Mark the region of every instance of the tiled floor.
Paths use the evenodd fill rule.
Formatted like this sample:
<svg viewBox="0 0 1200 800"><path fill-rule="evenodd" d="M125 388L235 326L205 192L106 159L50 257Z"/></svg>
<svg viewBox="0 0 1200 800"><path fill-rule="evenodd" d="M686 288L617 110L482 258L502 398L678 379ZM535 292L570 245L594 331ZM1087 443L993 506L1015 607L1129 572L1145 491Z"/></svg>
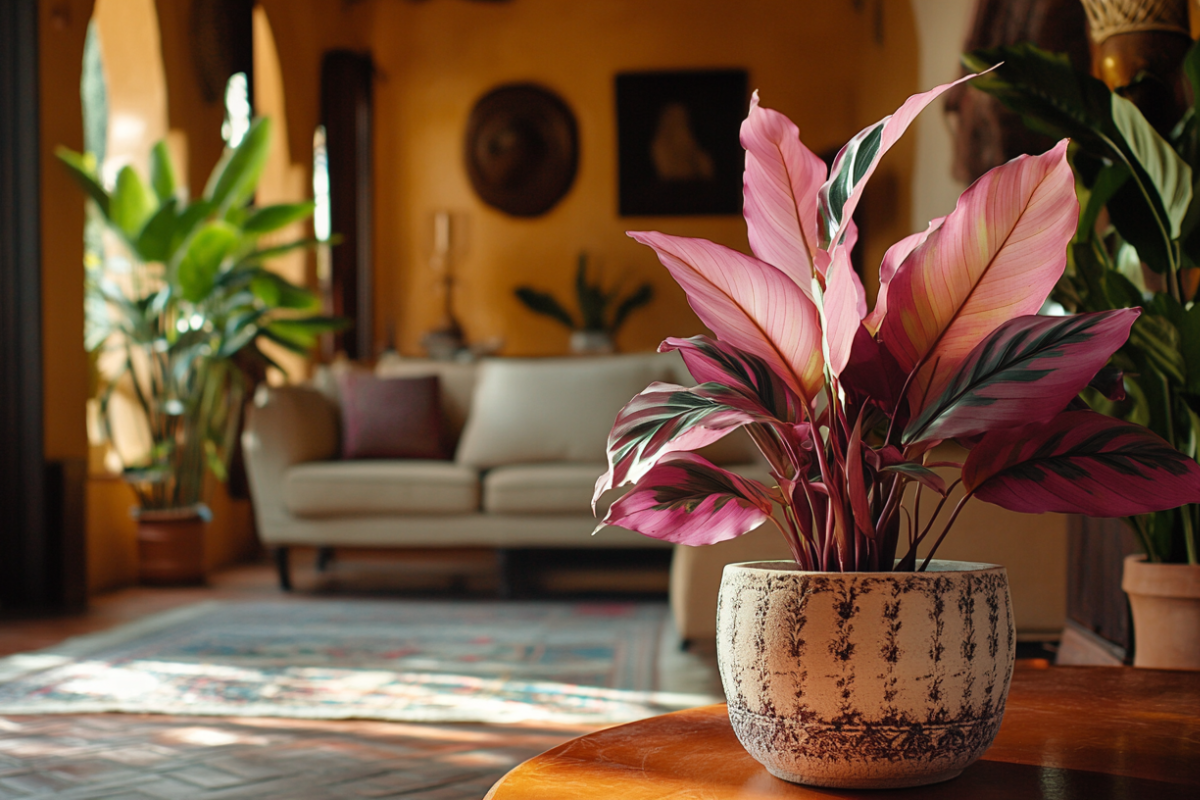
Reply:
<svg viewBox="0 0 1200 800"><path fill-rule="evenodd" d="M510 767L557 744L595 728L577 727L394 724L373 722L114 715L0 717L0 798L106 798L110 800L165 800L175 798L285 798L292 800L401 797L410 800L478 800ZM45 647L73 635L99 630L179 605L214 598L279 597L272 571L264 565L234 569L214 576L209 587L193 589L131 589L96 598L87 613L53 620L0 621L0 655ZM299 595L310 595L338 577L317 583L303 564L298 567Z"/></svg>

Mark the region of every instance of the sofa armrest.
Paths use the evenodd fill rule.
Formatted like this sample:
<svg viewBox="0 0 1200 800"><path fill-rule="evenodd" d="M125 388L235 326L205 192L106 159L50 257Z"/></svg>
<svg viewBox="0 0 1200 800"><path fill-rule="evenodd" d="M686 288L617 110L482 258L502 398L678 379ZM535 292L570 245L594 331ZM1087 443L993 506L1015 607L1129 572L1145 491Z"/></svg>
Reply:
<svg viewBox="0 0 1200 800"><path fill-rule="evenodd" d="M337 408L320 392L306 387L294 386L273 387L261 386L248 413L242 437L243 450L259 535L264 543L279 540L290 519L283 500L284 475L291 466L304 462L324 460L337 457L339 442L339 421Z"/></svg>

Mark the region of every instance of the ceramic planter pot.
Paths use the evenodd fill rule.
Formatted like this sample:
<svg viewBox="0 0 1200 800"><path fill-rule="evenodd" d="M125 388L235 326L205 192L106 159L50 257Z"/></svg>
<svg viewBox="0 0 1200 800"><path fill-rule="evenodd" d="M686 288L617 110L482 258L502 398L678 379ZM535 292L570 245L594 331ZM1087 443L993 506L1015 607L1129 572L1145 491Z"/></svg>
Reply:
<svg viewBox="0 0 1200 800"><path fill-rule="evenodd" d="M591 330L577 330L570 333L569 345L571 353L577 355L603 355L615 352L615 347L612 339L609 334L603 331Z"/></svg>
<svg viewBox="0 0 1200 800"><path fill-rule="evenodd" d="M1149 563L1142 554L1125 558L1122 585L1129 598L1133 618L1135 642L1134 667L1200 670L1200 565Z"/></svg>
<svg viewBox="0 0 1200 800"><path fill-rule="evenodd" d="M800 571L793 562L734 563L725 567L719 598L717 627L718 660L733 729L746 750L775 776L792 782L823 787L866 789L917 786L951 779L984 753L1000 726L1014 663L1015 636L1006 570L997 566L963 562L933 561L925 573L820 573Z"/></svg>
<svg viewBox="0 0 1200 800"><path fill-rule="evenodd" d="M188 508L155 510L135 509L134 515L138 523L139 581L148 585L191 585L204 583L206 577L204 547L207 525L211 518L211 511L202 504Z"/></svg>

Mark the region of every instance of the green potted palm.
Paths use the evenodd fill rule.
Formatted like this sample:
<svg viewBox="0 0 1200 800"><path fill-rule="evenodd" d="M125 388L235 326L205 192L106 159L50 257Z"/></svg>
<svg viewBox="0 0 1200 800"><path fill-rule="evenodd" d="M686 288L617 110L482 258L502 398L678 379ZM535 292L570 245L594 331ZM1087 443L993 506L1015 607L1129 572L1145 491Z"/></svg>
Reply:
<svg viewBox="0 0 1200 800"><path fill-rule="evenodd" d="M644 283L621 299L620 288L606 289L599 283L588 280L588 258L586 252L581 252L578 258L575 285L579 316L572 314L552 294L526 286L518 287L515 291L517 298L528 308L536 313L552 318L566 326L571 332L570 346L573 353L580 354L614 352L614 336L633 311L649 303L653 298L652 284Z"/></svg>
<svg viewBox="0 0 1200 800"><path fill-rule="evenodd" d="M123 474L136 493L141 580L153 583L198 582L204 577L203 538L209 511L204 502L206 471L225 481L247 393L269 366L278 366L259 346L267 340L306 355L320 333L339 326L337 321L317 314L319 298L264 267L273 256L315 244L308 239L265 245L262 238L312 214L312 202L257 207L251 203L267 156L270 128L268 119L256 120L238 146L226 150L199 198L190 202L178 183L164 142L152 148L148 183L131 167L122 168L111 188L103 186L94 157L60 148L57 155L94 206L112 244L111 269L99 271L86 286L92 306L106 311L89 320L87 348L113 367L102 379L99 417L109 439L113 439L110 405L117 391L131 396L151 446L135 462L123 464Z"/></svg>
<svg viewBox="0 0 1200 800"><path fill-rule="evenodd" d="M1093 408L1114 417L1144 425L1195 460L1200 454L1200 305L1196 299L1200 265L1200 203L1192 192L1200 154L1200 134L1193 105L1166 136L1160 134L1128 99L1091 76L1072 69L1067 59L1026 44L972 52L963 60L972 71L1001 65L973 83L1021 115L1034 130L1072 139L1071 158L1081 210L1077 231L1069 246L1068 269L1052 296L1070 312L1089 313L1129 307L1142 310L1126 344L1114 356L1113 365L1124 373L1122 399L1092 390L1084 396ZM1125 518L1144 552L1126 560L1123 587L1129 596L1134 619L1136 665L1200 669L1200 555L1200 506L1194 504ZM1184 72L1194 95L1200 88L1200 48L1193 47L1184 60Z"/></svg>

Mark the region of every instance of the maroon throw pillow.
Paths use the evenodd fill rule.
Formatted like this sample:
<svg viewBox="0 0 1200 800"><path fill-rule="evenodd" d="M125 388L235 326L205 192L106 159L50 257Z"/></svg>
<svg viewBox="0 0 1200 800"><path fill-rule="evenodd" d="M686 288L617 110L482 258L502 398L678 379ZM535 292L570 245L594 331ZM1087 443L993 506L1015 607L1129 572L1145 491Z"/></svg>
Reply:
<svg viewBox="0 0 1200 800"><path fill-rule="evenodd" d="M439 380L437 376L410 378L378 379L374 375L349 372L338 376L343 421L342 456L346 459L449 459L449 454L444 442Z"/></svg>

